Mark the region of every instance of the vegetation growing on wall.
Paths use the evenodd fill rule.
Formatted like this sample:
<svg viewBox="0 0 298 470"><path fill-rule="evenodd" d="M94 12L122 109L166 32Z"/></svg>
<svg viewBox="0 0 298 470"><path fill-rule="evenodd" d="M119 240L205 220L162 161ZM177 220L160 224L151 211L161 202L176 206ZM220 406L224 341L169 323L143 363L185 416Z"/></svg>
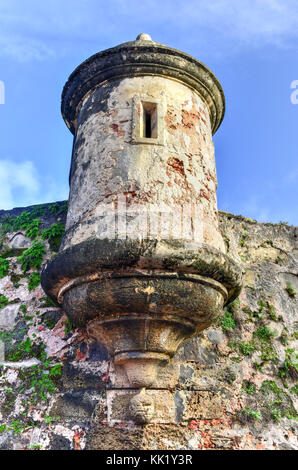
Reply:
<svg viewBox="0 0 298 470"><path fill-rule="evenodd" d="M276 265L278 273L283 270L278 257L267 260L268 248L275 248L267 242L265 248L260 246L270 239L269 231L291 231L290 227L247 223L231 215L225 237L230 241L227 246L240 248L245 252L247 277L250 269L254 274L253 280L246 284L239 298L226 306L216 325L180 348L183 363L179 373L185 376L176 389L167 390L182 408L186 406L189 399L194 399L195 405L189 413L189 418L181 425L177 423L154 425L154 435L150 434L150 444L162 446L163 439L171 438L176 447L205 449L274 447L285 448L293 443L293 429L297 416L294 404L298 394L297 381L298 375L295 342L298 338L291 322L297 299L294 287L284 280L276 280L270 285ZM111 436L110 428L106 426L105 386L109 376L108 361L90 361L85 331L74 328L54 302L42 292L39 279L41 267L56 251L58 244L51 246L50 241L64 234L63 220L59 220L59 203L40 207L33 214L31 209L25 210L30 216L19 213L16 224L22 224L21 232L29 239L29 228L37 227L29 249L9 248L8 242L14 235L14 217L4 217L0 226L0 316L6 306L17 310L16 325L0 331L0 339L5 347L5 359L14 363L16 367L0 366L0 447L9 448L15 445L28 449L56 448L67 441L70 448L74 448L75 438L83 429L86 437L90 431L90 423L99 423L104 432ZM113 428L113 432L130 437L129 427L121 423ZM252 255L258 249L262 258L252 260ZM285 264L284 272L292 272L292 267ZM56 346L59 341L62 348L58 356ZM38 218L42 223L31 223ZM262 233L256 236L254 230ZM24 361L25 367L19 367Z"/></svg>

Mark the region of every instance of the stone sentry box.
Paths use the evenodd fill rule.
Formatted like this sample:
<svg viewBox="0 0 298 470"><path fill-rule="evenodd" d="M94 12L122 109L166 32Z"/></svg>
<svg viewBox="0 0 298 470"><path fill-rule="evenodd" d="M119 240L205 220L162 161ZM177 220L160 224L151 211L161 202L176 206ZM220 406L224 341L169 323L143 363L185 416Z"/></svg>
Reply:
<svg viewBox="0 0 298 470"><path fill-rule="evenodd" d="M241 283L241 268L226 254L223 240L218 227L216 193L217 183L212 135L218 128L224 116L224 95L218 80L205 65L186 54L152 41L148 34L141 34L135 40L98 53L87 60L72 73L63 90L62 101L62 115L74 138L70 175L70 192L66 231L58 254L45 267L42 274L42 285L46 293L63 307L73 325L86 328L89 334L107 347L115 368L112 388L107 392L110 423L116 420L120 408L121 421L126 419L140 424L148 422L164 422L172 419L170 401L163 411L161 404L162 395L172 383L171 360L181 342L213 324L225 305L239 294Z"/></svg>

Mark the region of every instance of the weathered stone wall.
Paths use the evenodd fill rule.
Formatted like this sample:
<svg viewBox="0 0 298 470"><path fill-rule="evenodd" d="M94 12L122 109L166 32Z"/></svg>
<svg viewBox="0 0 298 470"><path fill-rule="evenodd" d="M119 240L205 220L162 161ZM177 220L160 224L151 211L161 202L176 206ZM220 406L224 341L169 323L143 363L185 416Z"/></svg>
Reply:
<svg viewBox="0 0 298 470"><path fill-rule="evenodd" d="M114 238L114 224L106 224L107 217L102 216L105 207L109 207L110 218L113 212L120 214L118 195L126 196L126 203L131 209L131 218L133 218L133 206L141 205L151 214L149 227L140 227L146 238L150 230L153 238L160 238L160 233L152 232L152 225L157 227L157 212L168 212L187 204L196 205L197 213L193 217L204 222L203 232L197 241L203 242L224 252L223 242L218 231L216 189L217 183L211 125L207 106L197 94L181 83L162 77L145 76L115 80L97 88L84 99L78 114L70 174L70 197L66 228L62 250L103 233L107 237ZM158 139L140 138L141 101L156 103L157 115ZM173 224L171 237L182 238L179 224ZM138 236L135 232L129 234L130 238ZM169 238L164 233L162 238Z"/></svg>
<svg viewBox="0 0 298 470"><path fill-rule="evenodd" d="M182 344L174 358L169 370L171 383L168 389L156 390L159 405L152 424L137 426L130 423L126 404L133 391L123 391L123 395L115 394L111 387L114 377L114 371L105 348L88 338L84 330L72 328L62 310L54 305L47 299L38 282L38 258L44 263L55 254L61 230L43 232L57 222L65 223L65 206L60 203L24 209L32 215L15 220L23 210L1 211L0 310L0 338L5 349L5 358L0 370L0 449L233 449L297 449L296 430L297 363L294 350L297 342L297 322L296 318L298 282L297 273L298 229L284 224L262 224L246 218L225 213L219 213L220 227L228 253L242 263L245 271L244 286L239 298L227 307L216 325ZM35 252L24 252L31 245L35 245ZM45 245L46 253L42 254L41 244ZM111 415L107 416L107 400Z"/></svg>

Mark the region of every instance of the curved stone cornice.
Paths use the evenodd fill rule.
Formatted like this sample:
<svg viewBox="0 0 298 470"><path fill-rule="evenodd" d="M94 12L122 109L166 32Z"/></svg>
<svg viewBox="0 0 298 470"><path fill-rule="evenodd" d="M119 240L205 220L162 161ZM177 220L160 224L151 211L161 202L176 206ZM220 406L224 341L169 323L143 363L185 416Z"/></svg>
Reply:
<svg viewBox="0 0 298 470"><path fill-rule="evenodd" d="M140 39L135 41L127 42L95 54L78 66L70 76L64 87L62 95L61 111L64 119L71 132L75 133L77 115L81 102L90 91L104 82L128 77L147 76L161 76L181 82L197 92L209 108L212 131L214 134L223 120L225 109L225 100L222 88L217 78L205 65L187 54L180 51L149 40Z"/></svg>
<svg viewBox="0 0 298 470"><path fill-rule="evenodd" d="M139 269L144 272L143 277L161 277L157 270L163 270L163 276L172 274L187 279L190 274L204 276L223 285L227 292L226 300L231 301L238 296L242 282L242 269L232 258L216 249L204 244L195 246L191 243L183 241L159 240L128 240L90 239L73 246L62 251L47 263L42 271L41 280L42 287L50 297L56 301L63 291L73 286L74 281L78 282L78 278L87 283L96 281L100 278L104 271L117 269L117 277L136 276L135 269Z"/></svg>

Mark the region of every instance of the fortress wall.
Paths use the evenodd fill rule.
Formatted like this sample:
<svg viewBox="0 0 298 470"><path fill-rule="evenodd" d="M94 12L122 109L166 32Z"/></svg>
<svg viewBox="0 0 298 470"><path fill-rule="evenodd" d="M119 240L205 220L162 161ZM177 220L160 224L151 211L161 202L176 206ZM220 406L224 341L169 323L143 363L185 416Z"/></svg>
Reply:
<svg viewBox="0 0 298 470"><path fill-rule="evenodd" d="M0 280L0 334L2 359L0 371L0 449L280 449L297 449L296 430L297 365L294 352L297 341L297 318L298 280L297 276L298 228L284 224L262 224L245 217L219 212L219 222L227 253L244 265L244 286L238 299L226 308L215 325L183 343L168 368L171 383L168 390L157 390L159 406L154 423L137 426L129 423L129 416L123 415L130 391L115 396L109 388L114 372L106 349L89 338L83 329L73 329L60 308L50 304L40 285L28 291L29 275L39 269L31 268L24 274L18 258L24 250L37 241L45 243L46 253L43 257L43 264L54 254L48 242L40 238L33 241L24 236L25 229L4 233L8 227L2 224L1 235L1 258L8 261L8 272ZM45 214L40 216L42 231L58 221L65 223L64 207L60 202L56 208L50 204L43 206ZM10 211L0 211L1 222L8 215L14 217L22 213L21 208ZM107 416L107 401L111 405L109 409L113 416ZM35 207L22 209L30 212Z"/></svg>

